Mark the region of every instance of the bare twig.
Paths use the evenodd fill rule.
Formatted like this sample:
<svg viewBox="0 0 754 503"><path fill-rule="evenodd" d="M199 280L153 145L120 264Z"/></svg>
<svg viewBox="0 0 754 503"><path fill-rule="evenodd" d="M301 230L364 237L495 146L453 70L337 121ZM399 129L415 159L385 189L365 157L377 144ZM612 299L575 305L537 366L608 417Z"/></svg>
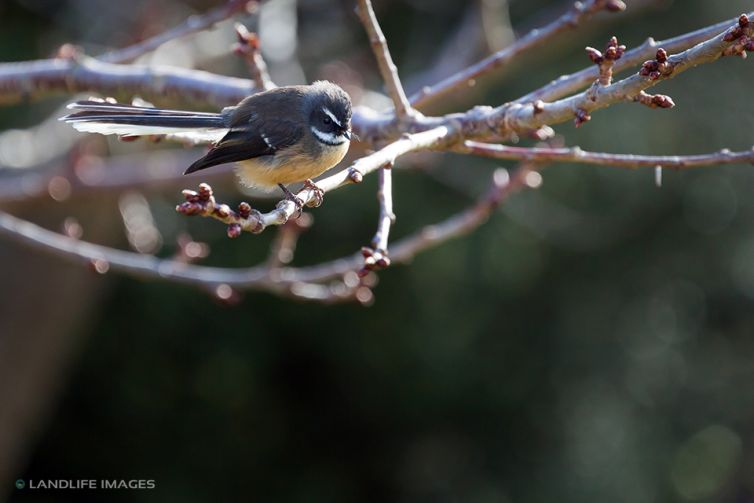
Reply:
<svg viewBox="0 0 754 503"><path fill-rule="evenodd" d="M100 274L105 274L110 271L118 271L139 278L154 280L160 279L178 283L189 284L211 291L223 300L232 296L234 288L254 290L264 290L298 299L331 302L353 299L355 288L338 288L309 282L289 275L278 280L270 275L270 268L259 266L242 269L209 267L191 264L182 259L161 259L154 256L125 251L85 242L50 231L31 223L0 211L0 233L10 237L14 240L53 255L83 264ZM326 281L340 275L334 275L321 279Z"/></svg>
<svg viewBox="0 0 754 503"><path fill-rule="evenodd" d="M377 230L371 242L371 247L366 247L362 248L362 254L364 257L364 266L359 273L363 275L369 271L388 267L390 264L390 259L388 255L388 244L390 229L395 220L395 215L393 211L392 180L392 165L386 165L379 169L378 190L377 195L380 207Z"/></svg>
<svg viewBox="0 0 754 503"><path fill-rule="evenodd" d="M272 81L268 72L267 66L261 54L259 38L256 33L252 33L242 23L236 23L235 28L238 38L238 42L234 45L233 49L235 53L243 57L247 64L252 79L255 83L256 87L266 90L274 88L275 84Z"/></svg>
<svg viewBox="0 0 754 503"><path fill-rule="evenodd" d="M100 61L120 64L130 62L142 55L156 49L163 44L172 40L205 30L224 20L229 18L236 14L245 10L250 11L258 3L254 0L228 0L225 4L203 14L191 16L183 23L173 28L148 39L124 48L108 52L97 57Z"/></svg>
<svg viewBox="0 0 754 503"><path fill-rule="evenodd" d="M311 214L303 213L297 218L289 221L285 224L280 226L271 246L267 264L270 269L275 269L290 264L293 260L299 236L302 232L311 227L313 220Z"/></svg>
<svg viewBox="0 0 754 503"><path fill-rule="evenodd" d="M653 168L660 167L680 169L714 165L754 163L754 148L748 151L732 152L726 148L714 153L698 155L662 156L605 153L584 151L578 147L564 148L529 148L467 141L452 150L457 152L497 159L539 162L570 162L626 168Z"/></svg>
<svg viewBox="0 0 754 503"><path fill-rule="evenodd" d="M419 253L431 248L442 242L467 234L485 222L502 201L519 190L527 186L527 178L530 172L537 170L535 165L524 165L516 171L511 178L504 169L499 169L494 172L491 186L488 192L483 196L471 207L437 224L427 226L416 233L395 243L391 250L391 258L393 263L406 263Z"/></svg>
<svg viewBox="0 0 754 503"><path fill-rule="evenodd" d="M412 234L394 243L391 248L391 264L408 263L418 254L449 240L465 235L483 224L500 203L519 190L529 185L530 174L538 168L535 164L525 164L510 177L505 169L499 169L494 172L490 189L470 207L438 223L425 226ZM296 272L297 279L307 281L320 281L338 276L358 268L363 264L363 258L360 253L353 256L305 268L299 268Z"/></svg>
<svg viewBox="0 0 754 503"><path fill-rule="evenodd" d="M58 166L42 170L18 170L23 172L13 176L4 176L0 185L0 203L19 202L50 197L50 189L58 180L65 180L69 188L70 197L87 194L111 191L116 192L147 187L152 191L180 189L187 179L181 173L198 155L190 151L177 150L161 153L154 152L113 156L105 158L90 155L80 156L72 156L71 165L63 162ZM204 180L213 182L232 179L232 166L222 166L204 175Z"/></svg>
<svg viewBox="0 0 754 503"><path fill-rule="evenodd" d="M585 2L578 2L567 12L546 26L531 31L509 46L465 69L431 86L426 86L410 98L412 106L423 107L448 93L474 84L476 79L509 63L518 56L534 47L544 44L560 33L574 28L600 10L620 11L626 9L622 1L589 0Z"/></svg>
<svg viewBox="0 0 754 503"><path fill-rule="evenodd" d="M415 114L402 86L396 66L393 61L387 45L387 42L377 20L370 0L358 0L357 7L357 12L366 30L382 76L395 108L396 116L399 120L406 120Z"/></svg>

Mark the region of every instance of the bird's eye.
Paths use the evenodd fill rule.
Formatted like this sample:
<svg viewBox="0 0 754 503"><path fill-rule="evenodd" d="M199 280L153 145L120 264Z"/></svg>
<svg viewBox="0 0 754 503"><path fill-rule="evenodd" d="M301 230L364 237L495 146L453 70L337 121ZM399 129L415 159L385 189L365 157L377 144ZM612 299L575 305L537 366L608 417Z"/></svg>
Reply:
<svg viewBox="0 0 754 503"><path fill-rule="evenodd" d="M327 116L323 118L323 123L326 125L330 125L332 123L332 119L328 116Z"/></svg>

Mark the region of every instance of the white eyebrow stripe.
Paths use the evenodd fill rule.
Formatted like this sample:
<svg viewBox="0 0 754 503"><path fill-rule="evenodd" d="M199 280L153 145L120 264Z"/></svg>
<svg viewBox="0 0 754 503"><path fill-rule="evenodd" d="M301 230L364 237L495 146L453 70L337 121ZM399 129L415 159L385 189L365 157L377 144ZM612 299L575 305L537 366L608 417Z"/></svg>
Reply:
<svg viewBox="0 0 754 503"><path fill-rule="evenodd" d="M323 132L312 126L310 129L315 136L323 143L333 146L340 145L349 140L343 135L336 135L332 133L327 132Z"/></svg>
<svg viewBox="0 0 754 503"><path fill-rule="evenodd" d="M325 114L329 116L332 121L340 127L342 127L341 123L329 109L323 106L322 110Z"/></svg>

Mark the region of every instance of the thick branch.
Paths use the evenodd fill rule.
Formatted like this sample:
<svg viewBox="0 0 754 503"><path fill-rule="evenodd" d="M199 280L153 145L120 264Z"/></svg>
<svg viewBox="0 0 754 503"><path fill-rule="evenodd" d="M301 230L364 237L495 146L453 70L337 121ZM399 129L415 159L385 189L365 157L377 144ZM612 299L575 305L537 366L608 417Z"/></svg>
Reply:
<svg viewBox="0 0 754 503"><path fill-rule="evenodd" d="M203 14L191 16L183 23L173 28L148 39L124 48L111 51L101 55L96 59L109 63L125 63L130 62L142 55L156 49L163 44L172 40L205 30L224 20L229 18L242 11L249 10L257 2L252 0L228 0L225 4Z"/></svg>
<svg viewBox="0 0 754 503"><path fill-rule="evenodd" d="M426 86L410 98L411 104L417 107L423 107L449 93L474 84L476 79L501 67L508 64L521 54L533 48L544 44L562 32L573 29L599 11L603 9L618 11L626 9L623 2L607 2L603 0L590 0L583 3L576 2L570 10L546 26L532 30L509 46L455 74L431 86Z"/></svg>
<svg viewBox="0 0 754 503"><path fill-rule="evenodd" d="M578 147L564 148L529 148L467 141L452 150L456 152L498 159L540 162L570 162L627 168L656 167L673 168L680 169L714 165L754 163L754 148L748 151L732 152L726 148L714 153L698 155L656 156L645 155L619 154L584 151Z"/></svg>
<svg viewBox="0 0 754 503"><path fill-rule="evenodd" d="M130 97L137 94L146 99L169 98L209 103L218 107L235 104L245 97L258 91L250 80L218 75L203 71L163 66L121 65L106 63L84 56L78 56L72 59L52 59L0 64L0 105L7 105L57 92L73 93L91 91L114 96L122 95Z"/></svg>
<svg viewBox="0 0 754 503"><path fill-rule="evenodd" d="M377 20L370 0L358 0L357 12L366 30L382 76L395 108L396 117L401 120L411 117L414 113L399 78L397 68L393 61L387 45L387 42Z"/></svg>

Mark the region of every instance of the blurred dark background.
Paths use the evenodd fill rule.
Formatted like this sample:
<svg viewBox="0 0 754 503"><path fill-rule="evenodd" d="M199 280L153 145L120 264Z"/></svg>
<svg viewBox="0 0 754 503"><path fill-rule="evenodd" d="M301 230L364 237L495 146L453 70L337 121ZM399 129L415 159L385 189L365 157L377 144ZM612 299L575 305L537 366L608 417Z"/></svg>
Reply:
<svg viewBox="0 0 754 503"><path fill-rule="evenodd" d="M744 165L665 172L659 189L652 172L564 164L546 168L542 189L516 194L478 231L380 273L373 306L308 304L247 291L230 304L194 288L94 272L2 239L0 249L0 497L15 501L414 501L419 502L754 501L754 169ZM70 168L71 151L103 169L182 169L197 152L170 145L128 144L73 132L53 121L71 96L58 96L0 109L0 204L5 210L55 230L83 231L84 240L125 248L138 244L128 240L121 215L130 204L147 212L153 229L142 250L170 257L184 232L212 248L206 264L243 267L265 258L273 233L228 240L218 222L180 217L172 210L185 183L118 190L34 189L37 178ZM750 149L754 142L753 63L726 57L657 87L674 98L677 108L659 111L627 103L594 113L592 121L577 130L569 123L555 128L568 144L599 151L646 154L685 154ZM377 1L375 7L409 92L483 56L560 14L568 4L563 0ZM386 105L372 56L350 2L343 0L273 0L244 21L259 31L273 78L279 85L329 78L346 85L358 101L377 107ZM747 0L630 1L626 14L601 16L429 111L439 113L511 100L560 75L586 67L585 45L601 47L612 34L632 48L651 36L661 40L752 10ZM132 2L0 0L0 61L18 61L49 57L66 41L93 55L149 37L217 4L204 1ZM459 210L485 189L496 161L448 155L404 159L395 175L397 238ZM312 264L353 252L370 239L376 221L375 176L363 184L334 192L314 214L314 227L302 236L295 263ZM139 63L176 64L246 77L244 64L231 54L232 22L225 22L213 31L172 42ZM153 479L156 489L111 492L15 490L15 479ZM226 175L215 184L229 201L246 198Z"/></svg>

